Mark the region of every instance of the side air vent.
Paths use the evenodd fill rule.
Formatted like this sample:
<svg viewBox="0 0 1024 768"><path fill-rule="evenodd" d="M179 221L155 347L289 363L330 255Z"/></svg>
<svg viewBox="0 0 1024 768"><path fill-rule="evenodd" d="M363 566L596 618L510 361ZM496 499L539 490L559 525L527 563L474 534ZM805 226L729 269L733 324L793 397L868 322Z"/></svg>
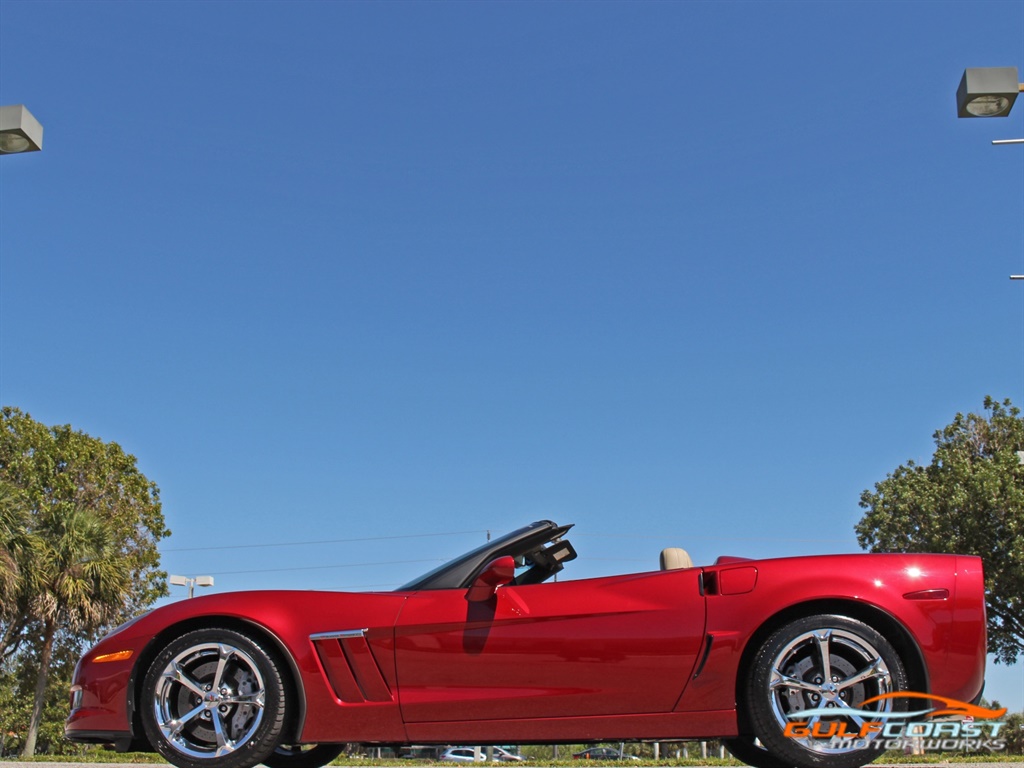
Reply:
<svg viewBox="0 0 1024 768"><path fill-rule="evenodd" d="M309 637L316 650L329 685L337 698L346 703L385 702L392 701L393 697L368 645L364 629L314 634Z"/></svg>

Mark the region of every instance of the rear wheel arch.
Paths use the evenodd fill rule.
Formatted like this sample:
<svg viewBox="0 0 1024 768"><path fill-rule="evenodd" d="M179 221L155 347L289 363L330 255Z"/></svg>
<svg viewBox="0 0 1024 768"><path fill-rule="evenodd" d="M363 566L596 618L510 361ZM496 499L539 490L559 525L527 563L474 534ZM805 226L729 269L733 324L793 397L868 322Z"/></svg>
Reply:
<svg viewBox="0 0 1024 768"><path fill-rule="evenodd" d="M212 615L190 619L167 627L153 638L147 645L134 666L129 687L130 694L128 704L134 743L146 738L141 719L141 712L138 705L144 680L148 669L162 649L177 638L192 631L203 629L228 629L247 635L263 643L275 653L285 672L283 681L290 699L296 703L296 711L285 726L285 740L296 741L303 727L306 714L306 698L301 676L294 659L284 644L276 635L260 625L237 617Z"/></svg>
<svg viewBox="0 0 1024 768"><path fill-rule="evenodd" d="M835 612L795 618L774 632L757 651L741 705L752 727L750 735L758 738L775 764L752 763L760 768L859 768L880 756L885 740L859 737L874 712L883 719L907 709L906 702L897 694L908 690L908 679L899 653L881 632L864 622ZM790 725L797 722L806 731L790 733ZM823 725L825 731L813 732L809 726L815 729Z"/></svg>
<svg viewBox="0 0 1024 768"><path fill-rule="evenodd" d="M906 627L888 612L869 604L850 600L836 599L824 599L797 604L782 610L765 620L751 636L744 649L737 674L735 693L737 704L742 700L744 687L752 672L753 661L761 647L775 631L793 621L809 616L820 614L833 614L845 616L862 622L884 636L897 651L906 671L910 690L928 692L929 686L927 671L920 648ZM744 722L746 717L743 706L737 706L740 732L749 732L750 724Z"/></svg>

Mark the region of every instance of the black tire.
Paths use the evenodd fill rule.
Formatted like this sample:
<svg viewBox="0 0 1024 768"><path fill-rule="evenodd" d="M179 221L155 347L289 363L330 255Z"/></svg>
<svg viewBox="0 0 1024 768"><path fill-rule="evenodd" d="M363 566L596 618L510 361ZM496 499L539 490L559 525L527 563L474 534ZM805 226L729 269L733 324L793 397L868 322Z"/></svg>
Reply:
<svg viewBox="0 0 1024 768"><path fill-rule="evenodd" d="M721 740L722 745L733 757L754 768L793 768L793 764L775 757L762 746L756 743L754 737L749 735L740 735L740 736Z"/></svg>
<svg viewBox="0 0 1024 768"><path fill-rule="evenodd" d="M320 768L330 763L344 751L345 744L315 744L311 745L280 745L262 763L270 768Z"/></svg>
<svg viewBox="0 0 1024 768"><path fill-rule="evenodd" d="M151 745L166 760L179 768L251 768L263 762L276 748L282 736L287 708L286 689L278 661L258 640L229 629L201 629L181 636L164 647L152 662L143 681L140 706L144 731Z"/></svg>
<svg viewBox="0 0 1024 768"><path fill-rule="evenodd" d="M854 739L844 743L827 738L796 738L784 735L785 728L792 720L789 715L817 708L835 709L836 715L811 716L802 720L810 727L817 721L819 734L827 734L834 725L837 732L857 735L866 718L842 715L844 709L861 709L863 701L879 695L907 690L907 676L899 655L889 642L870 626L848 617L835 615L815 615L793 621L772 634L757 652L743 702L754 737L758 738L772 757L797 768L858 768L880 756L881 743ZM907 710L905 700L886 699L867 707L869 711L883 713Z"/></svg>

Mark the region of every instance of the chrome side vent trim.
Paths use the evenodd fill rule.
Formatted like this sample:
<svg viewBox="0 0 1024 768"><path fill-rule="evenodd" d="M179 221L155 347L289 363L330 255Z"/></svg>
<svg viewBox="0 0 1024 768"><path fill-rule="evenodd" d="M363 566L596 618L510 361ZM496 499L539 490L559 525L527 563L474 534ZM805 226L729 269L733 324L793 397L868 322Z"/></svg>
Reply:
<svg viewBox="0 0 1024 768"><path fill-rule="evenodd" d="M328 684L337 698L346 703L389 702L395 700L374 658L366 638L366 628L313 634L309 637L319 657Z"/></svg>

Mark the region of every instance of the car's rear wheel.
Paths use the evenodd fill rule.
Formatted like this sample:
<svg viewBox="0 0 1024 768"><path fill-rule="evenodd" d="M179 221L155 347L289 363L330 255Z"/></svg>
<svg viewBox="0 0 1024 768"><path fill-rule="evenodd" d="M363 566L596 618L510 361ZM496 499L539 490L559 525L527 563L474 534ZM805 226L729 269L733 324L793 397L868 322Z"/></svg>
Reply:
<svg viewBox="0 0 1024 768"><path fill-rule="evenodd" d="M334 760L344 751L345 744L312 744L308 745L280 745L262 763L270 768L321 768Z"/></svg>
<svg viewBox="0 0 1024 768"><path fill-rule="evenodd" d="M265 649L259 640L229 629L202 629L183 635L165 646L151 664L143 682L140 706L144 730L152 746L169 762L181 768L251 768L269 758L281 739L286 713L286 687L274 654Z"/></svg>
<svg viewBox="0 0 1024 768"><path fill-rule="evenodd" d="M818 615L797 619L774 632L755 654L744 703L753 732L773 758L799 768L856 768L878 757L881 745L868 724L882 722L888 713L906 710L906 703L885 695L906 690L907 676L898 653L888 641L867 624L845 616Z"/></svg>

